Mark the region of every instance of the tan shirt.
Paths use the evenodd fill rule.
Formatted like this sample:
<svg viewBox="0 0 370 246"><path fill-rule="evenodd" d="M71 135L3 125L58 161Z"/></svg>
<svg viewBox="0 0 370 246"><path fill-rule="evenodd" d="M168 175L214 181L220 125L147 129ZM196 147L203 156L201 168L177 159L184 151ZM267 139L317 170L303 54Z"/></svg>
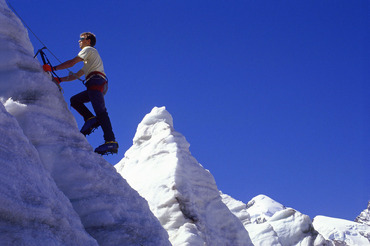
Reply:
<svg viewBox="0 0 370 246"><path fill-rule="evenodd" d="M91 72L96 71L103 73L105 75L103 63L101 58L98 52L95 48L90 46L85 46L78 54L78 56L84 60L84 65L82 68L86 78Z"/></svg>

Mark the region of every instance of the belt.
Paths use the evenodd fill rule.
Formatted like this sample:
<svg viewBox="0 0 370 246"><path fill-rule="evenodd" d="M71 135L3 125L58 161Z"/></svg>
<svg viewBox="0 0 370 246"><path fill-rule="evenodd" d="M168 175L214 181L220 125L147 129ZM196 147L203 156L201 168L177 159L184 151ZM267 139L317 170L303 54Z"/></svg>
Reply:
<svg viewBox="0 0 370 246"><path fill-rule="evenodd" d="M101 77L105 80L108 81L107 76L103 73L98 71L94 71L90 73L86 76L85 84L91 77L94 77L92 76L97 75Z"/></svg>

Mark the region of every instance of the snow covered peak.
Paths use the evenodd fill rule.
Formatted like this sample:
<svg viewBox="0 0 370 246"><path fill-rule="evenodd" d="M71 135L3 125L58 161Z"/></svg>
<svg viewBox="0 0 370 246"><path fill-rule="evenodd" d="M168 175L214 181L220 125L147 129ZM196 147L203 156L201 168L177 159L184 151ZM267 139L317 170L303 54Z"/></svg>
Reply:
<svg viewBox="0 0 370 246"><path fill-rule="evenodd" d="M362 211L360 215L355 219L355 223L356 222L369 225L370 227L370 201L369 201L366 209Z"/></svg>
<svg viewBox="0 0 370 246"><path fill-rule="evenodd" d="M132 146L126 153L124 158L115 166L118 171L128 182L134 188L148 201L151 209L169 234L171 243L175 245L235 245L242 246L251 244L248 234L240 221L230 211L222 201L214 179L210 172L202 167L191 154L189 150L189 145L184 136L174 130L172 118L164 107L160 108L155 107L151 113L147 114L139 125Z"/></svg>
<svg viewBox="0 0 370 246"><path fill-rule="evenodd" d="M144 142L145 142L158 133L157 129L161 127L163 128L162 130L168 129L166 132L162 131L161 134L170 134L173 128L173 121L172 117L165 107L154 107L151 112L144 117L142 121L138 126L136 133L133 140L133 144L139 145Z"/></svg>
<svg viewBox="0 0 370 246"><path fill-rule="evenodd" d="M265 195L258 195L250 200L247 205L247 210L248 212L251 216L251 223L257 223L257 224L265 222L270 218L277 212L285 209L285 206L277 202Z"/></svg>
<svg viewBox="0 0 370 246"><path fill-rule="evenodd" d="M161 107L154 107L151 112L146 115L143 119L139 125L139 127L143 125L152 125L159 122L163 122L167 123L170 127L173 127L173 119L171 114L167 111L165 106Z"/></svg>
<svg viewBox="0 0 370 246"><path fill-rule="evenodd" d="M287 208L268 197L264 195L259 195L254 198L246 205L226 195L222 195L225 203L230 209L243 223L250 236L251 240L254 245L264 245L283 246L287 245L291 246L296 245L305 246L309 246L313 245L318 246L325 246L332 245L331 243L313 229L312 223L309 217L291 208ZM246 219L250 217L251 221L248 223Z"/></svg>

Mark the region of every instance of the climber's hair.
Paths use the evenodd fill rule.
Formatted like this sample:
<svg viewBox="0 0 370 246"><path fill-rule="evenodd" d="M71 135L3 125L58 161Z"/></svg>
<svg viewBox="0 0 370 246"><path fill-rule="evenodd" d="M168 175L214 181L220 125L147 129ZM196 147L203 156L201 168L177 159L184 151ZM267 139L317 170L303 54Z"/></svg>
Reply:
<svg viewBox="0 0 370 246"><path fill-rule="evenodd" d="M85 36L86 38L86 39L90 40L90 44L93 48L95 46L96 42L96 37L93 33L89 32L85 32L79 35L81 36Z"/></svg>

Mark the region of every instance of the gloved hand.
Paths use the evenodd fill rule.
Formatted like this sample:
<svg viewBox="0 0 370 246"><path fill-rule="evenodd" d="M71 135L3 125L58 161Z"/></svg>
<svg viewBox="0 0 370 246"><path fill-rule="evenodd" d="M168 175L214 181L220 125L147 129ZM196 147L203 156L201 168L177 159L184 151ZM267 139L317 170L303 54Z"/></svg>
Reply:
<svg viewBox="0 0 370 246"><path fill-rule="evenodd" d="M54 71L53 67L52 67L48 64L44 64L43 66L43 70L46 72L50 72Z"/></svg>
<svg viewBox="0 0 370 246"><path fill-rule="evenodd" d="M78 78L76 74L71 71L69 71L68 78L68 79L73 78L74 79Z"/></svg>
<svg viewBox="0 0 370 246"><path fill-rule="evenodd" d="M56 77L52 77L52 79L53 81L58 83L59 84L62 82L60 78Z"/></svg>

